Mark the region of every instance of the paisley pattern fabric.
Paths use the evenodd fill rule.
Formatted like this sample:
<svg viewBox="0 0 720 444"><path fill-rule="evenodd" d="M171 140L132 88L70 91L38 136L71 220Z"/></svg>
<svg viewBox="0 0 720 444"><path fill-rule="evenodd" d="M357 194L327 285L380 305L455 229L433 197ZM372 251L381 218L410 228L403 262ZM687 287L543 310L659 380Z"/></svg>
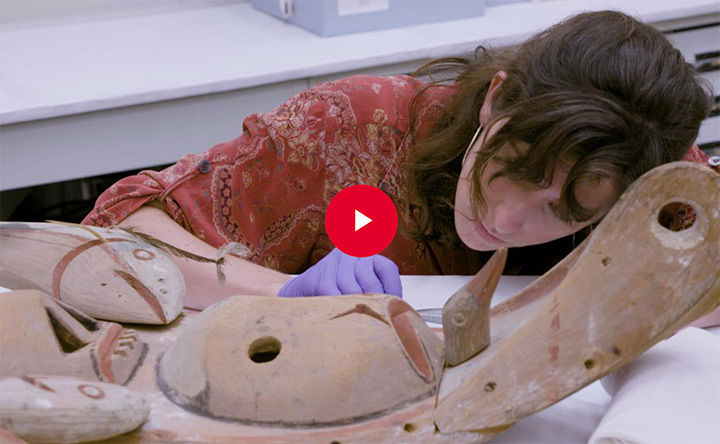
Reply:
<svg viewBox="0 0 720 444"><path fill-rule="evenodd" d="M163 171L146 171L120 180L103 193L83 223L106 227L115 225L152 199L163 203L174 220L197 237L218 248L231 241L244 243L252 251L251 261L287 273L299 273L322 258L333 248L325 231L324 213L330 200L343 188L356 184L373 185L385 191L397 204L400 227L394 241L382 254L394 260L403 274L472 274L481 263L467 249L431 243L418 243L405 234L413 224L411 215L407 213L406 173L402 167L408 160L409 107L414 96L425 84L409 76L356 76L324 83L294 96L271 112L250 115L243 121L243 133L236 139L216 145L204 153L187 155ZM417 125L421 135L427 132L440 115L453 90L449 85L430 89L420 103ZM695 146L691 154L696 161L706 161Z"/></svg>
<svg viewBox="0 0 720 444"><path fill-rule="evenodd" d="M423 84L410 76L371 77L357 76L333 82L324 83L294 96L271 112L251 115L244 120L243 133L236 139L218 145L203 153L184 156L174 165L160 172L144 171L121 180L105 191L83 223L104 226L114 225L151 200L162 201L172 219L209 244L218 247L232 241L246 244L252 252L251 260L264 266L288 273L299 273L325 256L333 247L325 231L324 214L329 201L343 188L356 184L368 184L383 189L396 203L399 213L400 229L392 244L382 253L395 261L403 274L453 273L466 274L476 271L468 267L466 249L435 245L420 245L402 234L413 222L404 212L406 176L401 166L407 160L408 142L405 137L410 124L408 113L411 100ZM422 104L419 122L421 128L429 128L437 117L449 95L449 87L441 87L429 94ZM428 247L437 257L431 259Z"/></svg>

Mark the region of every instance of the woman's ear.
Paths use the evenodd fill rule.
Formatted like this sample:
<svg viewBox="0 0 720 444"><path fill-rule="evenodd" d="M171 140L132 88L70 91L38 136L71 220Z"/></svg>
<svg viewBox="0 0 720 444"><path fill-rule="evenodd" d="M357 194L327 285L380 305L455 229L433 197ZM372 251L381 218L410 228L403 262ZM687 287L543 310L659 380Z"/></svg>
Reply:
<svg viewBox="0 0 720 444"><path fill-rule="evenodd" d="M493 101L494 97L502 84L507 77L507 73L501 70L495 73L492 79L479 114L479 123L482 125L486 125L490 120L492 116Z"/></svg>

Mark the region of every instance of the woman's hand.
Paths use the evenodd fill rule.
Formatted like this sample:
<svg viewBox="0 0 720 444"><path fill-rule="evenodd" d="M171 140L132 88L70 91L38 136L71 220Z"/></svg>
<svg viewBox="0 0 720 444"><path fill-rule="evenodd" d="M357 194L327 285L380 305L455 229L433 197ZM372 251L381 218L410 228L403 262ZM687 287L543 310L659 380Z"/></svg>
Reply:
<svg viewBox="0 0 720 444"><path fill-rule="evenodd" d="M277 295L281 297L293 297L331 295L371 293L381 293L392 294L402 298L402 288L397 265L392 260L380 255L358 258L344 254L339 249L334 249L316 264L301 274L293 278L284 285Z"/></svg>

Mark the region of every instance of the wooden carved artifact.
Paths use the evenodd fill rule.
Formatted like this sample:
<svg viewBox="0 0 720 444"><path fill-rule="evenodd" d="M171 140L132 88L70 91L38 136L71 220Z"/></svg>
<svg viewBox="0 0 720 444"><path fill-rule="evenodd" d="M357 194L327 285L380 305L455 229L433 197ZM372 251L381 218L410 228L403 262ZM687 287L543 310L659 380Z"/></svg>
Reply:
<svg viewBox="0 0 720 444"><path fill-rule="evenodd" d="M114 323L96 321L68 306L63 307L58 302L36 290L20 290L0 294L0 377L14 376L19 377L28 374L54 374L121 384L127 383L142 362L147 347L138 338L135 332Z"/></svg>
<svg viewBox="0 0 720 444"><path fill-rule="evenodd" d="M0 285L13 289L39 289L95 318L123 322L165 324L175 319L184 306L185 286L182 275L166 253L123 230L52 223L30 223L0 222L0 248L4 252L0 257Z"/></svg>
<svg viewBox="0 0 720 444"><path fill-rule="evenodd" d="M344 424L378 416L412 402L432 398L442 371L442 343L410 306L399 298L384 295L300 298L288 299L248 296L229 298L204 311L179 336L163 355L158 367L158 382L170 399L189 410L215 418L236 420L246 423L299 426Z"/></svg>
<svg viewBox="0 0 720 444"><path fill-rule="evenodd" d="M139 395L119 385L59 376L24 376L20 378L3 378L0 383L0 427L29 442L82 442L106 439L135 429L145 421L149 414L149 404Z"/></svg>

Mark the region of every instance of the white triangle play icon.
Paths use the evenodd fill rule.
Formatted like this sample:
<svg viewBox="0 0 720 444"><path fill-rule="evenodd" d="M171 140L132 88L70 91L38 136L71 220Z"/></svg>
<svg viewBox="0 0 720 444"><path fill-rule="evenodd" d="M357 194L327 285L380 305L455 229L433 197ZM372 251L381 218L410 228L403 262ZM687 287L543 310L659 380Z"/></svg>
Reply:
<svg viewBox="0 0 720 444"><path fill-rule="evenodd" d="M355 231L357 231L365 226L371 222L372 222L372 219L366 216L362 213L357 210L353 210L355 211Z"/></svg>

